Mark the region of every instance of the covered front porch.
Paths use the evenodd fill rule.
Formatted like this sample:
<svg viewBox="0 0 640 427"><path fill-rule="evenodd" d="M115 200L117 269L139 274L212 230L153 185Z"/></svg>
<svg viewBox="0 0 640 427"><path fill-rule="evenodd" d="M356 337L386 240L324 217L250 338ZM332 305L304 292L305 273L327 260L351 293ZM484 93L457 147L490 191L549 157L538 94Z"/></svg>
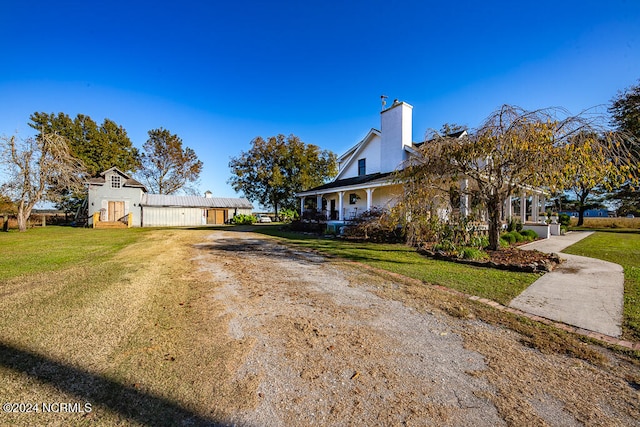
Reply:
<svg viewBox="0 0 640 427"><path fill-rule="evenodd" d="M395 204L401 186L380 185L372 186L321 190L311 194L305 193L297 194L300 199L300 207L301 217L305 218L344 222L352 220L364 212L375 208L382 209L388 209Z"/></svg>
<svg viewBox="0 0 640 427"><path fill-rule="evenodd" d="M402 190L402 186L394 182L391 177L391 173L375 173L336 181L296 194L300 199L300 214L302 218L317 219L325 221L348 221L353 219L363 212L376 208L385 209L393 206Z"/></svg>

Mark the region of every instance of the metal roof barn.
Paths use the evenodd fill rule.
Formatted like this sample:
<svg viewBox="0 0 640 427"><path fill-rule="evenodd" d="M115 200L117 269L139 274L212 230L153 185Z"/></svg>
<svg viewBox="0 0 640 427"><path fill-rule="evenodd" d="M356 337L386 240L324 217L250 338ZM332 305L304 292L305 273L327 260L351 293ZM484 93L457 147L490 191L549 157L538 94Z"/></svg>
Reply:
<svg viewBox="0 0 640 427"><path fill-rule="evenodd" d="M194 226L212 224L222 224L226 222L236 214L250 214L253 208L252 204L245 198L231 198L211 197L144 194L140 204L142 211L142 223L144 227L155 226Z"/></svg>

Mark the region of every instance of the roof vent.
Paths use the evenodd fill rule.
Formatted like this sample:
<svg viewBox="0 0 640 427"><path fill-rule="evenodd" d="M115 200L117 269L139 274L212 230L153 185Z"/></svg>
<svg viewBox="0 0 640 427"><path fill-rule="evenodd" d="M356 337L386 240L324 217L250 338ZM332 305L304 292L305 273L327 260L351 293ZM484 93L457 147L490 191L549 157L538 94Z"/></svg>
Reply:
<svg viewBox="0 0 640 427"><path fill-rule="evenodd" d="M212 198L213 194L211 191L206 191L204 194L205 198Z"/></svg>

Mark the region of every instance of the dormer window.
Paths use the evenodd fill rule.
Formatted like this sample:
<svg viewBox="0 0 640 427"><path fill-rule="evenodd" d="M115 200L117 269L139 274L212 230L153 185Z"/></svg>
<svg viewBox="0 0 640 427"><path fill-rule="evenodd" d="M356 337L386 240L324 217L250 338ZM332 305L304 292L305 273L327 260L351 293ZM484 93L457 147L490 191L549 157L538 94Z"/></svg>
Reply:
<svg viewBox="0 0 640 427"><path fill-rule="evenodd" d="M121 177L118 175L112 175L111 178L111 188L121 188Z"/></svg>
<svg viewBox="0 0 640 427"><path fill-rule="evenodd" d="M358 176L362 176L366 175L366 159L359 159L358 162Z"/></svg>

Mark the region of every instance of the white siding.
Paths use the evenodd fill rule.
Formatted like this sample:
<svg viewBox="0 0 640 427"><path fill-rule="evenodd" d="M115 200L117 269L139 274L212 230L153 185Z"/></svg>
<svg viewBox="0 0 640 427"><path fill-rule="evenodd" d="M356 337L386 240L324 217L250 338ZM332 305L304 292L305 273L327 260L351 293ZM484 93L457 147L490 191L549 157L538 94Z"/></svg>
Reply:
<svg viewBox="0 0 640 427"><path fill-rule="evenodd" d="M102 185L95 185L93 184L89 186L89 200L88 213L91 222L92 215L102 209L108 210L108 201L120 202L124 202L125 208L125 215L132 213L132 226L140 226L140 209L139 205L142 194L142 190L139 188L124 187L119 189L111 189L110 181Z"/></svg>
<svg viewBox="0 0 640 427"><path fill-rule="evenodd" d="M391 172L400 168L407 157L403 147L412 145L412 106L403 102L394 105L381 113L381 132L382 136L381 149L382 156L381 157L380 172Z"/></svg>
<svg viewBox="0 0 640 427"><path fill-rule="evenodd" d="M200 208L166 207L144 207L142 212L143 218L143 227L164 226L198 226L206 224L206 210Z"/></svg>
<svg viewBox="0 0 640 427"><path fill-rule="evenodd" d="M366 160L366 174L371 174L380 172L381 146L381 139L379 136L375 135L362 150L357 155L340 175L340 179L350 178L358 176L358 160L365 158Z"/></svg>

